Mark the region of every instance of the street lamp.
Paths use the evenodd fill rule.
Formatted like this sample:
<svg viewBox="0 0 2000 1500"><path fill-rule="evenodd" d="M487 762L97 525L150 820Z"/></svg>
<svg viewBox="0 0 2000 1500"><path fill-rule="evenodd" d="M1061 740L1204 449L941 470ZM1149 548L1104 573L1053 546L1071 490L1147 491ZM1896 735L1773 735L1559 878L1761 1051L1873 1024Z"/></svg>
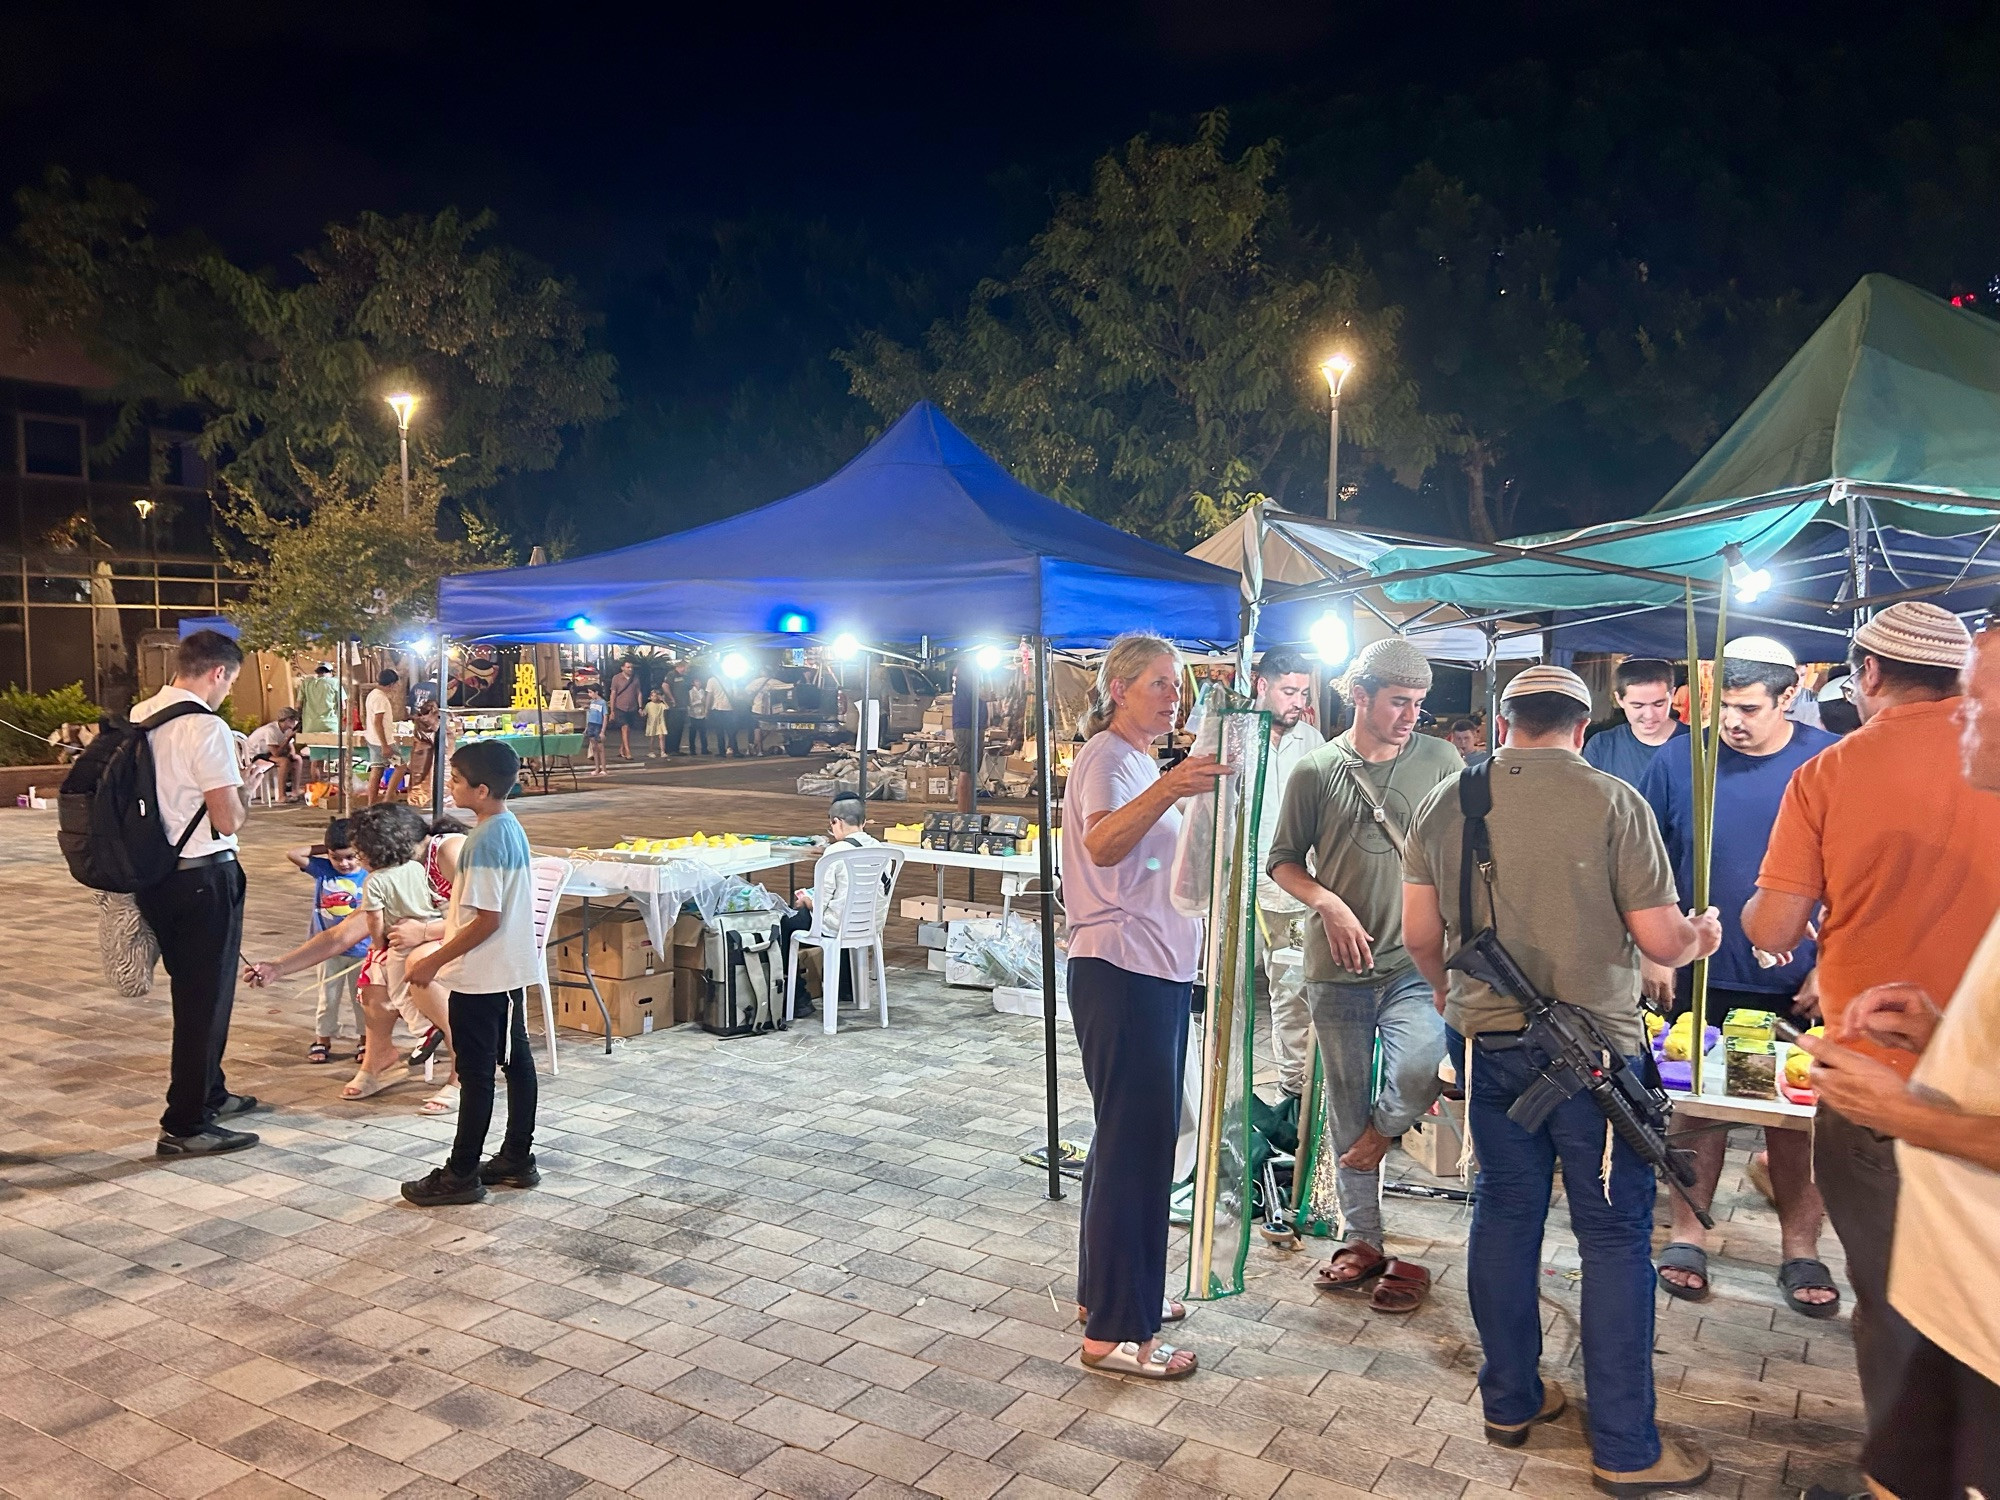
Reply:
<svg viewBox="0 0 2000 1500"><path fill-rule="evenodd" d="M399 424L403 513L405 521L409 520L410 508L410 482L408 436L410 416L418 400L413 394L405 392L388 395L387 401L395 412Z"/></svg>
<svg viewBox="0 0 2000 1500"><path fill-rule="evenodd" d="M1338 495L1338 457L1340 398L1344 381L1355 366L1353 359L1344 352L1337 352L1321 363L1320 369L1327 381L1330 392L1330 441L1326 512L1329 520L1337 520Z"/></svg>

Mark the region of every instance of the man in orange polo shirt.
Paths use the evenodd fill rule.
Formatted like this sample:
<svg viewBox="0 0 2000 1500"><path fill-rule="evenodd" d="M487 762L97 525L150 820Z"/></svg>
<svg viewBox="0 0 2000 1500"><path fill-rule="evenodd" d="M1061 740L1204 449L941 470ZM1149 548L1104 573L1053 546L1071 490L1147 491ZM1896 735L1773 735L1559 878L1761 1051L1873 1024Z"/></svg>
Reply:
<svg viewBox="0 0 2000 1500"><path fill-rule="evenodd" d="M2000 903L2000 800L1972 790L1960 774L1956 710L1971 637L1957 617L1928 603L1908 601L1887 608L1856 629L1849 655L1862 727L1799 768L1786 791L1742 926L1753 945L1770 953L1787 953L1803 940L1814 909L1820 905L1818 990L1829 1033L1838 1034L1847 1004L1872 986L1899 980L1919 984L1934 996L1952 995ZM1844 1252L1855 1295L1854 1338L1870 1435L1887 1417L1917 1335L1887 1301L1887 1283L1899 1184L1893 1141L1821 1103L1816 1120L1813 1171ZM1862 1042L1861 1047L1908 1074L1916 1059L1911 1054Z"/></svg>

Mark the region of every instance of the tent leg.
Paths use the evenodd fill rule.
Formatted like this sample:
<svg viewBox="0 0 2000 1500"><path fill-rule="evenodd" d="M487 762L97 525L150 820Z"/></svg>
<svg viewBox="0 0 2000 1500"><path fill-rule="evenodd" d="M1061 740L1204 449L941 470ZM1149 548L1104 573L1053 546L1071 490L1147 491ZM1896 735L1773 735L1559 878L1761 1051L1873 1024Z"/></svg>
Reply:
<svg viewBox="0 0 2000 1500"><path fill-rule="evenodd" d="M1487 742L1489 754L1499 748L1497 723L1499 711L1500 689L1498 674L1498 624L1489 623L1483 627L1487 638L1485 664Z"/></svg>
<svg viewBox="0 0 2000 1500"><path fill-rule="evenodd" d="M1053 818L1053 744L1048 643L1045 636L1036 637L1034 655L1037 702L1038 786L1040 837L1038 841L1042 939L1042 968L1048 1197L1053 1202L1064 1198L1060 1168L1056 1004L1054 827Z"/></svg>
<svg viewBox="0 0 2000 1500"><path fill-rule="evenodd" d="M434 824L442 818L446 773L448 713L445 705L448 670L448 638L440 628L438 646L437 706L438 710L438 725L434 739L431 796L431 817Z"/></svg>

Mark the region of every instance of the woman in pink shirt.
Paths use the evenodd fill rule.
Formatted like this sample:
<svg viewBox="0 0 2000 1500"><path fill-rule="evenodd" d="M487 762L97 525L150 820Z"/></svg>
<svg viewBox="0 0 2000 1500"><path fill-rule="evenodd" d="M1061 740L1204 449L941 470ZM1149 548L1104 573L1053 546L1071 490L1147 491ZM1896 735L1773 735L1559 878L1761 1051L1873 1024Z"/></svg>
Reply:
<svg viewBox="0 0 2000 1500"><path fill-rule="evenodd" d="M1061 878L1069 929L1068 998L1097 1126L1082 1179L1078 1304L1086 1328L1081 1361L1091 1370L1177 1380L1195 1372L1196 1356L1158 1340L1160 1326L1185 1316L1185 1308L1165 1296L1169 1201L1192 987L1201 939L1200 922L1177 913L1171 902L1171 863L1181 822L1180 799L1208 790L1226 770L1214 757L1190 757L1162 776L1152 753L1153 741L1173 729L1179 707L1181 663L1171 643L1145 635L1113 641L1100 668L1081 731L1086 739L1067 780Z"/></svg>

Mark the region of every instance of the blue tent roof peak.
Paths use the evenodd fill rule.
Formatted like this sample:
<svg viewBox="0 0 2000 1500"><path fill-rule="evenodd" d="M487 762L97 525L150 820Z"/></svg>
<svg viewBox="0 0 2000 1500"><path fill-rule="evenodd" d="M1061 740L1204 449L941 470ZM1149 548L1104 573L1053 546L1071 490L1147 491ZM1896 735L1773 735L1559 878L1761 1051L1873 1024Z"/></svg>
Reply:
<svg viewBox="0 0 2000 1500"><path fill-rule="evenodd" d="M724 520L597 555L548 566L456 575L441 584L440 623L454 637L559 638L579 615L609 634L757 635L776 632L779 615L803 615L814 634L850 630L867 640L989 638L1038 633L1081 644L1131 628L1151 628L1185 640L1229 640L1237 633L1237 576L1064 507L1021 484L929 402L922 400L831 477L784 499Z"/></svg>

